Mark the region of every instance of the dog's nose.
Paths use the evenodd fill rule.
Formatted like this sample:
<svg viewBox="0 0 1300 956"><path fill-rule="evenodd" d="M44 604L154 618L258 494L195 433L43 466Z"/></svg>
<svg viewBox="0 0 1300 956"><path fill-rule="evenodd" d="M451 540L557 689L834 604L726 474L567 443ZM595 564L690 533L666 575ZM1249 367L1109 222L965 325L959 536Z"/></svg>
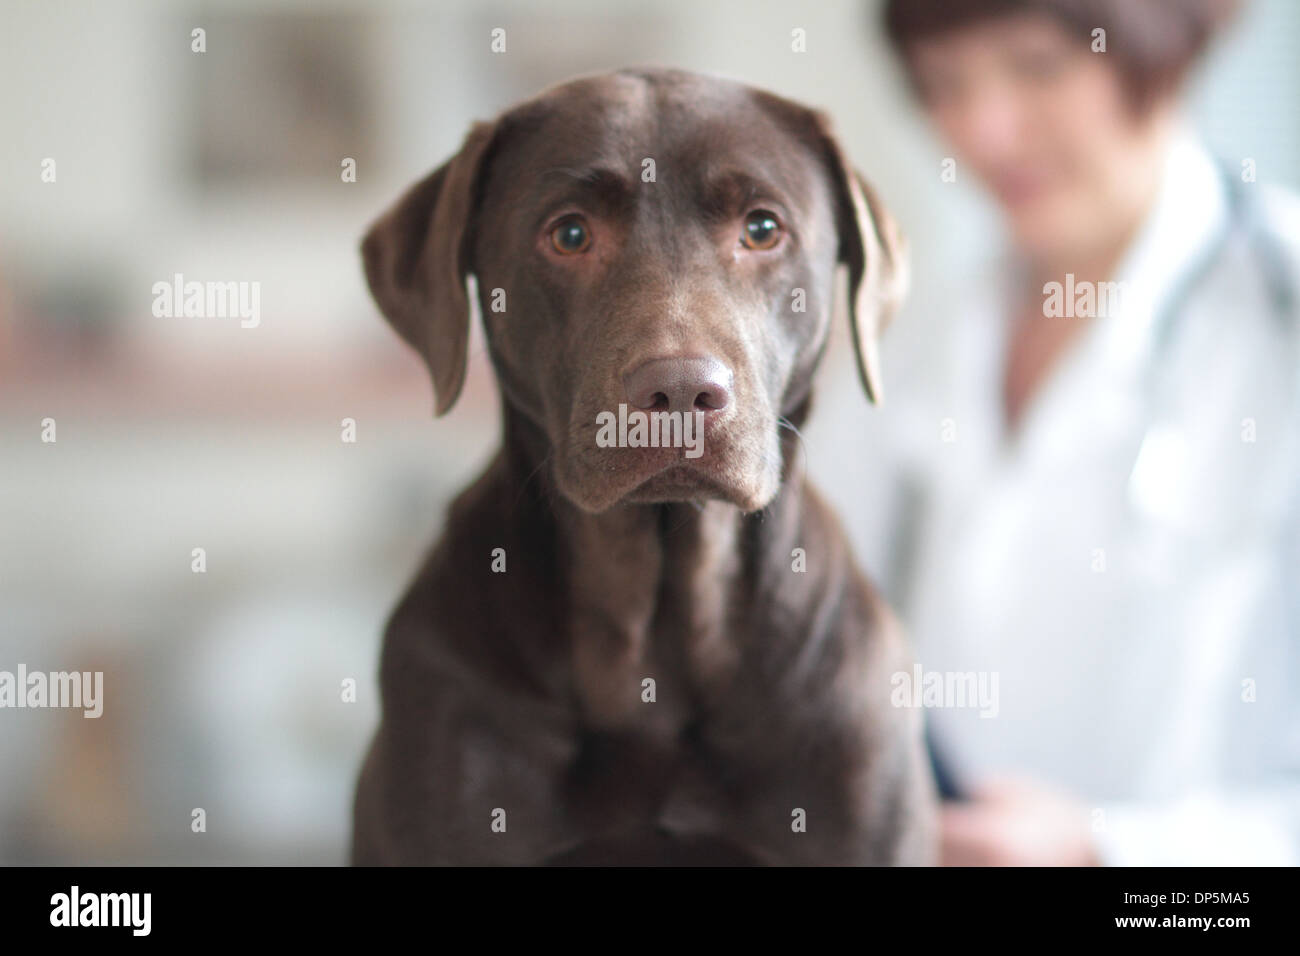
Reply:
<svg viewBox="0 0 1300 956"><path fill-rule="evenodd" d="M648 360L624 376L624 383L629 402L638 409L690 412L699 409L706 413L726 408L732 397L732 370L715 358L693 358L669 357Z"/></svg>

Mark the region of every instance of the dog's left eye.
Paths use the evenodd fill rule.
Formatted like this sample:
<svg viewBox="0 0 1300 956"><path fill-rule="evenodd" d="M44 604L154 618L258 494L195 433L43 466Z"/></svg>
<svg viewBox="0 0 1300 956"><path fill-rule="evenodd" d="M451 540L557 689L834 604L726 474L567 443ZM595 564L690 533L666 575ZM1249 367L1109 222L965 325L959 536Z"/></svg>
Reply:
<svg viewBox="0 0 1300 956"><path fill-rule="evenodd" d="M765 250L773 248L781 237L781 226L774 213L764 210L754 210L747 215L742 230L741 241L745 247L755 250Z"/></svg>
<svg viewBox="0 0 1300 956"><path fill-rule="evenodd" d="M583 252L591 243L591 234L586 224L581 218L570 218L561 222L552 229L550 236L553 248L562 255L570 255Z"/></svg>

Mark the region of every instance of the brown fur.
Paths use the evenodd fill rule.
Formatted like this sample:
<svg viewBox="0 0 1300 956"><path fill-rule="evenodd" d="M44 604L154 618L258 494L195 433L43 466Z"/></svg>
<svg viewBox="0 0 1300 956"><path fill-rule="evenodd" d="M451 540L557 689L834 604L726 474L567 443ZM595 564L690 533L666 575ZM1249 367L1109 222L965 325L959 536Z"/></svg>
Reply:
<svg viewBox="0 0 1300 956"><path fill-rule="evenodd" d="M856 569L835 518L799 474L797 440L830 321L836 265L848 264L859 365L869 396L880 396L875 342L904 284L902 244L890 218L846 162L819 113L739 84L677 71L643 70L588 77L554 88L471 131L460 153L410 190L372 229L362 244L368 279L384 314L430 365L440 414L452 406L463 382L469 315L463 278L476 274L489 347L504 399L503 447L481 478L453 503L444 534L388 623L381 664L383 719L363 768L356 798L353 858L356 863L927 863L933 855L932 796L916 712L890 706L890 675L911 665L896 622ZM600 448L594 442L596 414L623 401L626 370L653 356L714 355L734 372L733 401L707 420L705 456L688 463L679 448ZM778 205L790 233L781 249L755 257L735 247L745 209ZM549 215L572 206L587 215L595 238L584 256L554 260L543 245ZM655 158L656 182L641 182L642 158ZM507 573L489 570L496 548L506 553ZM491 311L493 289L506 292L506 312ZM806 552L807 573L791 570L795 548ZM657 700L642 701L644 678L656 681ZM796 287L806 293L806 312L790 306ZM505 833L490 826L496 809L506 811ZM791 827L797 808L806 812L806 833Z"/></svg>

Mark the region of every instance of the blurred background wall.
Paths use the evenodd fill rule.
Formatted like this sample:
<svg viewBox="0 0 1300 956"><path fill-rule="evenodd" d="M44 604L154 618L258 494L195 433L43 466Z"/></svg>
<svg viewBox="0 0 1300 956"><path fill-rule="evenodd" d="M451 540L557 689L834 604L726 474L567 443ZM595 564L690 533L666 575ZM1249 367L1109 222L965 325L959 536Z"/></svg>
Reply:
<svg viewBox="0 0 1300 956"><path fill-rule="evenodd" d="M938 288L990 246L993 220L969 185L940 183L941 149L917 119L874 28L874 2L683 2L377 2L370 0L15 2L6 5L0 56L0 670L103 670L105 716L91 721L72 711L0 710L0 862L343 862L353 777L377 716L374 675L382 623L438 528L447 499L484 465L497 439L496 396L479 340L462 403L435 424L426 372L377 316L363 284L356 247L366 224L408 184L454 152L469 123L570 75L629 64L664 64L726 74L829 110L854 161L877 185L913 240L915 292L894 333L926 328ZM1256 0L1195 81L1193 119L1224 155L1255 157L1261 180L1300 187L1300 3ZM806 440L813 474L853 523L855 489L843 478L844 424L878 412L853 393L850 358L840 332L825 387L857 404L815 419ZM188 280L260 282L261 321L154 317L152 286L179 273ZM506 29L506 53L490 52L492 28ZM807 53L791 52L793 29L807 30ZM207 832L191 832L193 809L206 810ZM356 420L356 442L342 441L342 419ZM191 51L193 29L205 30L206 53ZM193 548L205 549L206 572L192 571ZM41 441L44 419L55 420L57 442ZM356 160L356 182L340 176L345 159ZM345 680L357 681L356 702L343 701Z"/></svg>

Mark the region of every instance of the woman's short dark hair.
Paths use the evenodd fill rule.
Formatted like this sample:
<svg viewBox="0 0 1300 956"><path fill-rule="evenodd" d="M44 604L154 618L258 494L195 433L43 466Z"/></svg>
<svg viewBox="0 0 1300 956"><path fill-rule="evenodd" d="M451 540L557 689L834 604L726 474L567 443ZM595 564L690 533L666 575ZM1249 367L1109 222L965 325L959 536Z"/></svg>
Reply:
<svg viewBox="0 0 1300 956"><path fill-rule="evenodd" d="M1081 44L1091 44L1094 28L1105 28L1107 54L1114 57L1129 98L1140 109L1162 95L1175 90L1213 37L1231 19L1239 5L1238 0L885 0L883 7L884 32L895 50L905 62L912 43L1015 14L1036 13L1049 16L1070 32L1078 35Z"/></svg>

